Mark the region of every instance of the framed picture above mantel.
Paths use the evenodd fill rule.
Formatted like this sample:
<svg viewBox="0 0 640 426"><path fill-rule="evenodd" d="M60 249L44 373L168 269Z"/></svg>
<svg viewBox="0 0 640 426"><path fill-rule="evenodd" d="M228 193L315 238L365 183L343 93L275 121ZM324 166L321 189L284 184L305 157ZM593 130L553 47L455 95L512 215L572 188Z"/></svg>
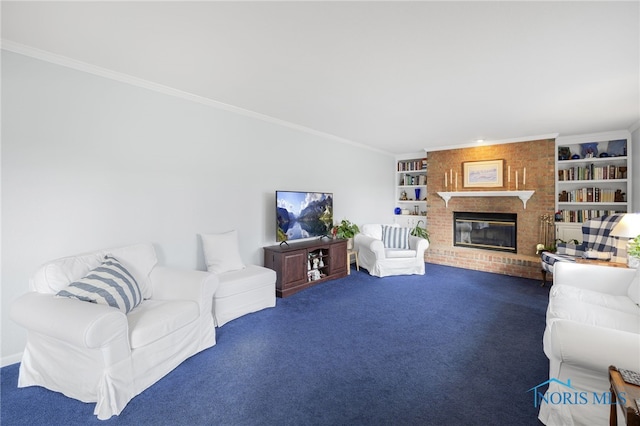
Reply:
<svg viewBox="0 0 640 426"><path fill-rule="evenodd" d="M487 161L463 162L463 187L470 188L503 187L503 174L504 160L491 160Z"/></svg>

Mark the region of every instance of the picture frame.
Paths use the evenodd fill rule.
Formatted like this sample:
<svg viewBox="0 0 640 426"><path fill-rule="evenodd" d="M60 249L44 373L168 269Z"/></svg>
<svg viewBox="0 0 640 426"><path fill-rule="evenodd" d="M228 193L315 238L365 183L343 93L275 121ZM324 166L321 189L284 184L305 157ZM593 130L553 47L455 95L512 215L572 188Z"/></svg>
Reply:
<svg viewBox="0 0 640 426"><path fill-rule="evenodd" d="M503 174L504 160L491 160L487 161L463 162L463 186L467 188L503 187Z"/></svg>

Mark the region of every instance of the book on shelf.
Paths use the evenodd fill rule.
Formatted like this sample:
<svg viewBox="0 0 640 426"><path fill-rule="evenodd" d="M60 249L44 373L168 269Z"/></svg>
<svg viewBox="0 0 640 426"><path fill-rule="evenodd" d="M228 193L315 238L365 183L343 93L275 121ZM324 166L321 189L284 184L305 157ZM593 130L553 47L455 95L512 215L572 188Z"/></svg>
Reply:
<svg viewBox="0 0 640 426"><path fill-rule="evenodd" d="M398 161L397 166L398 172L411 171L425 171L427 167L426 159L419 159L417 160L408 160Z"/></svg>
<svg viewBox="0 0 640 426"><path fill-rule="evenodd" d="M625 211L615 210L609 210L587 209L583 209L579 210L562 210L558 213L561 218L560 222L575 223L579 223L598 217L607 215L611 215L617 213L622 213Z"/></svg>
<svg viewBox="0 0 640 426"><path fill-rule="evenodd" d="M558 197L559 202L604 202L608 203L619 202L625 202L624 195L620 190L596 187L583 187L583 188L561 192Z"/></svg>
<svg viewBox="0 0 640 426"><path fill-rule="evenodd" d="M583 167L579 166L558 170L558 180L563 181L599 180L625 179L627 167L621 166L608 165L600 167L591 164Z"/></svg>

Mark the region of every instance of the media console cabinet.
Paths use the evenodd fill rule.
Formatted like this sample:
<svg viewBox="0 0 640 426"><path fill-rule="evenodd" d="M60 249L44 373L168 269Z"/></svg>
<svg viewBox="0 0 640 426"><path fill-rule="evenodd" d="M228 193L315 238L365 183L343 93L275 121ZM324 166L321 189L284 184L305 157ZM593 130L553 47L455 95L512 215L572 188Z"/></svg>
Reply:
<svg viewBox="0 0 640 426"><path fill-rule="evenodd" d="M276 297L286 297L311 286L325 281L347 276L347 239L330 239L324 238L318 239L286 244L264 247L264 266L273 270L277 273L276 288Z"/></svg>

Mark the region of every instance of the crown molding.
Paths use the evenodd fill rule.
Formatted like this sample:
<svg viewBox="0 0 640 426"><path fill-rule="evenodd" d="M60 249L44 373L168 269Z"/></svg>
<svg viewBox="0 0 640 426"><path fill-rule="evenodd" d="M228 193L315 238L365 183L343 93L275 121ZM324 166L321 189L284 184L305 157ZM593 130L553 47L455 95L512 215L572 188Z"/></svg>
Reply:
<svg viewBox="0 0 640 426"><path fill-rule="evenodd" d="M394 156L389 152L371 147L364 144L284 120L221 102L208 98L136 77L53 53L4 39L1 39L1 49L65 67L84 72L101 77L175 97L248 117L335 141L387 155Z"/></svg>

